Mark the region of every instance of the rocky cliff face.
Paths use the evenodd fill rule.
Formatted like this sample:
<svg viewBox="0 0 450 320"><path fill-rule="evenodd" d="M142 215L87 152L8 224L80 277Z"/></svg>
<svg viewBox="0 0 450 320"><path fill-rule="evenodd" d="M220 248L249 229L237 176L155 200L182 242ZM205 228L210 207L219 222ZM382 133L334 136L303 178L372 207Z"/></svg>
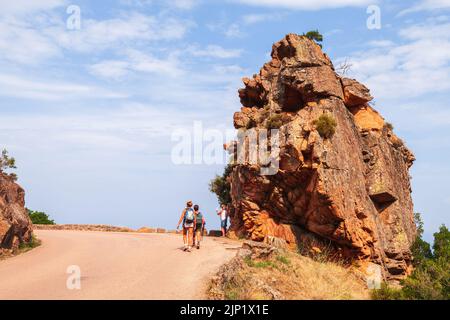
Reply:
<svg viewBox="0 0 450 320"><path fill-rule="evenodd" d="M25 194L24 190L7 175L0 172L0 255L16 250L19 246L20 243L29 242L32 236L32 224L25 208L25 203L24 198Z"/></svg>
<svg viewBox="0 0 450 320"><path fill-rule="evenodd" d="M230 178L232 201L231 208L232 232L259 241L285 240L289 246L299 246L304 249L330 250L348 259L374 263L381 266L386 279L399 279L409 272L411 258L410 247L415 237L416 231L413 216L409 170L414 160L414 156L386 123L380 114L368 104L373 99L368 89L357 81L339 76L335 71L332 62L316 43L302 36L290 34L273 46L272 60L264 65L259 74L250 79L244 77L245 88L238 91L243 107L234 116L234 126L239 130L279 128L282 138L280 143L279 168L275 175L260 175L260 165L244 162L235 164ZM319 133L315 122L324 113L336 122L335 133L329 138L323 138ZM229 152L235 152L236 148L229 148Z"/></svg>

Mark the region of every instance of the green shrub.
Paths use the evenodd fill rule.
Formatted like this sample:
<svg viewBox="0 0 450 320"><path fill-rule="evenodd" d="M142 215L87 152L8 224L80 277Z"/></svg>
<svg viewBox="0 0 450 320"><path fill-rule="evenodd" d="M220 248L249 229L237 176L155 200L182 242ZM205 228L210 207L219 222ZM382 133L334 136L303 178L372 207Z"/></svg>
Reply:
<svg viewBox="0 0 450 320"><path fill-rule="evenodd" d="M276 266L273 262L269 260L259 261L255 261L250 258L250 257L246 257L245 256L244 261L249 267L256 268L267 268L271 267L276 268Z"/></svg>
<svg viewBox="0 0 450 320"><path fill-rule="evenodd" d="M238 289L229 285L227 285L224 290L225 301L226 300L240 300L239 297L240 296L239 291Z"/></svg>
<svg viewBox="0 0 450 320"><path fill-rule="evenodd" d="M283 124L282 119L282 115L280 114L273 114L267 119L266 124L266 128L270 130L271 129L279 129Z"/></svg>
<svg viewBox="0 0 450 320"><path fill-rule="evenodd" d="M285 256L281 255L278 255L276 259L283 264L288 265L290 264L290 260Z"/></svg>
<svg viewBox="0 0 450 320"><path fill-rule="evenodd" d="M402 281L402 293L405 299L414 300L446 300L450 299L449 283L450 279L449 263L443 259L434 260L428 259L423 262L420 266L416 268L411 276Z"/></svg>
<svg viewBox="0 0 450 320"><path fill-rule="evenodd" d="M415 213L415 220L418 232L416 240L411 248L414 258L413 263L415 268L412 274L401 282L401 289L396 289L390 288L385 284L382 285L381 289L372 291L372 299L391 300L450 300L450 233L446 226L442 225L438 232L434 233L434 239L433 252L431 252L429 244L422 239L423 229L423 223L419 214Z"/></svg>
<svg viewBox="0 0 450 320"><path fill-rule="evenodd" d="M411 247L411 251L413 258L413 266L417 266L423 263L427 259L432 259L432 253L430 244L423 240L422 238L424 230L423 225L424 225L420 213L414 213L414 220L416 225L417 233L415 241Z"/></svg>
<svg viewBox="0 0 450 320"><path fill-rule="evenodd" d="M228 178L231 174L234 165L228 164L225 168L224 172L222 176L217 175L211 182L210 180L209 188L211 192L216 194L218 199L219 203L227 205L227 204L231 203L231 186Z"/></svg>
<svg viewBox="0 0 450 320"><path fill-rule="evenodd" d="M48 225L53 225L55 224L54 220L51 220L48 215L43 212L34 211L27 209L28 213L33 224Z"/></svg>
<svg viewBox="0 0 450 320"><path fill-rule="evenodd" d="M404 300L402 290L398 289L392 288L388 285L386 283L382 283L380 289L374 290L371 292L371 296L373 300Z"/></svg>
<svg viewBox="0 0 450 320"><path fill-rule="evenodd" d="M384 126L389 130L391 131L394 130L394 127L392 123L388 122L386 122Z"/></svg>
<svg viewBox="0 0 450 320"><path fill-rule="evenodd" d="M19 245L19 249L21 252L25 252L32 249L37 247L41 245L41 241L34 236L33 234L30 241L31 242L23 242Z"/></svg>
<svg viewBox="0 0 450 320"><path fill-rule="evenodd" d="M331 138L335 133L336 131L337 123L336 121L331 115L327 114L322 114L318 119L313 122L313 124L316 128L316 129L322 138L327 139Z"/></svg>
<svg viewBox="0 0 450 320"><path fill-rule="evenodd" d="M437 260L442 260L450 262L450 232L445 225L441 225L439 231L439 232L434 233L433 255L436 261Z"/></svg>

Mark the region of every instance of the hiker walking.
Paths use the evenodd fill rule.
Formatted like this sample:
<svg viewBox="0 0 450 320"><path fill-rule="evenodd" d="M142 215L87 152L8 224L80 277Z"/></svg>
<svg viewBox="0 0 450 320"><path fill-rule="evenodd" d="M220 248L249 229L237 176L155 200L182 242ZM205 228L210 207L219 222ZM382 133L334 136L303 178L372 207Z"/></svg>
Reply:
<svg viewBox="0 0 450 320"><path fill-rule="evenodd" d="M221 226L222 236L225 237L227 229L227 226L228 214L226 205L222 204L218 210L217 209L217 214L220 218L221 222Z"/></svg>
<svg viewBox="0 0 450 320"><path fill-rule="evenodd" d="M205 221L203 214L199 211L199 207L198 205L194 205L195 223L194 242L194 247L196 244L197 249L200 249L200 241L202 240L204 231Z"/></svg>
<svg viewBox="0 0 450 320"><path fill-rule="evenodd" d="M193 204L192 201L188 201L186 205L186 208L183 210L181 215L177 226L177 231L179 228L181 223L182 223L183 229L183 238L184 246L183 250L185 251L189 251L191 250L191 246L193 242L193 237L195 218L194 209L192 208Z"/></svg>

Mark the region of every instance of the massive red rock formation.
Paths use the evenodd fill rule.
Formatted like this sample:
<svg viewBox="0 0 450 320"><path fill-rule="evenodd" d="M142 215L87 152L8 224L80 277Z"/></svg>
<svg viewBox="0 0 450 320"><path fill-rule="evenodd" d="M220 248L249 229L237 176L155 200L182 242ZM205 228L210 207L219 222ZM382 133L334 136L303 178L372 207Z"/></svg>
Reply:
<svg viewBox="0 0 450 320"><path fill-rule="evenodd" d="M416 231L413 216L409 170L414 160L414 156L386 123L381 115L368 104L373 99L368 89L357 81L342 77L335 72L332 62L315 42L295 34L290 34L273 46L272 60L265 64L257 75L243 80L245 87L238 91L243 108L234 115L234 124L237 129L243 130L279 127L283 138L280 145L279 168L274 175L260 175L260 165L246 162L235 164L230 178L232 201L231 206L232 232L258 241L270 241L275 238L284 239L289 245L315 249L327 246L348 259L371 262L380 265L387 279L399 279L409 272L411 260L410 246L415 238ZM327 114L336 121L336 130L332 138L322 138L314 122L323 114Z"/></svg>
<svg viewBox="0 0 450 320"><path fill-rule="evenodd" d="M0 172L0 256L5 253L9 253L17 249L21 243L25 243L31 241L32 233L32 224L25 208L25 203L24 199L25 193L23 189L16 183L13 180L10 176Z"/></svg>

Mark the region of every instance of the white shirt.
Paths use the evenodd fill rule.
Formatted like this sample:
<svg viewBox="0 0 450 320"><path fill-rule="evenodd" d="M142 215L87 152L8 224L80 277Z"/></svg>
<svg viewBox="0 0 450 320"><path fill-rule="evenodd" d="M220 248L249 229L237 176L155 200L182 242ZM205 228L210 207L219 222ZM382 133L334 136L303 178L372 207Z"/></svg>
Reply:
<svg viewBox="0 0 450 320"><path fill-rule="evenodd" d="M222 211L221 209L221 219L222 221L227 219L227 212L224 208Z"/></svg>

